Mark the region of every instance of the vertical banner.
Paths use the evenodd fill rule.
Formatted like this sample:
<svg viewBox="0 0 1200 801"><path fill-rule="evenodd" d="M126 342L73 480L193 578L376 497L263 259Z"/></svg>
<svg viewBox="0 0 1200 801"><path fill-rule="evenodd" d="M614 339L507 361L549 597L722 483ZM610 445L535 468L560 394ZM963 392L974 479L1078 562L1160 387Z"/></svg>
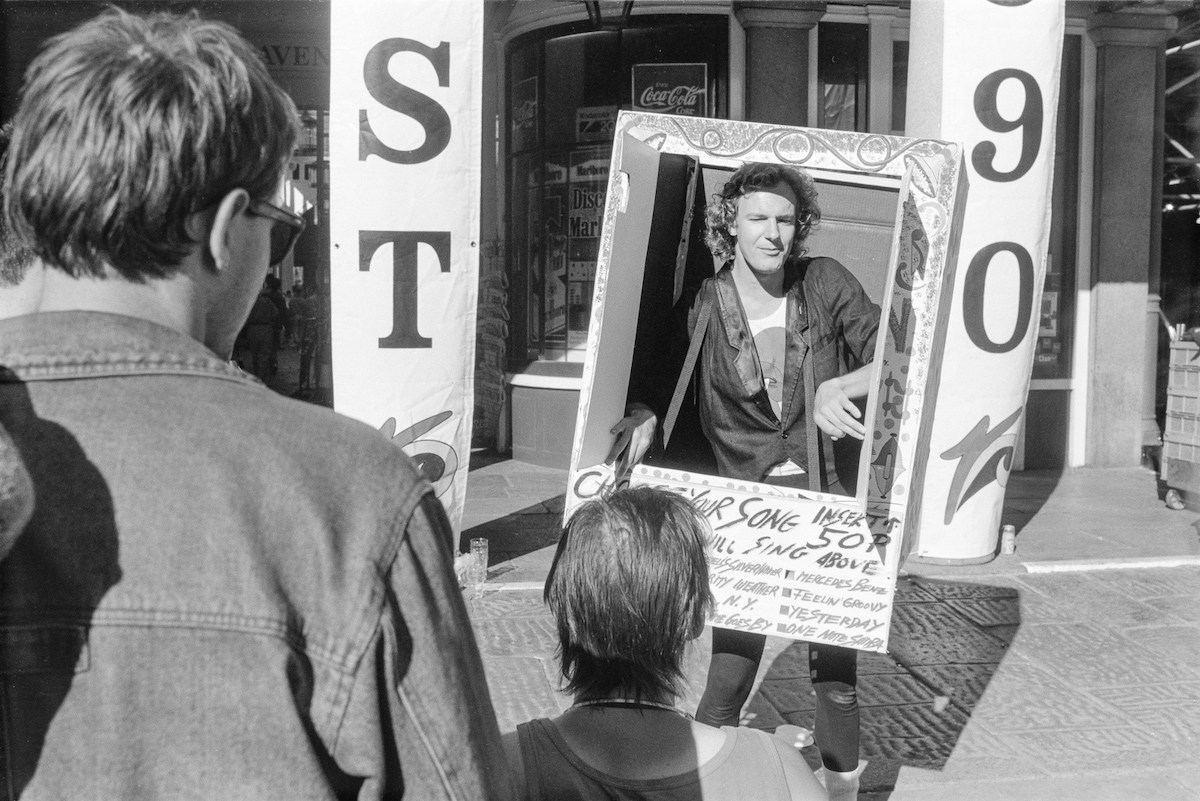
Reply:
<svg viewBox="0 0 1200 801"><path fill-rule="evenodd" d="M414 459L444 505L457 532L460 528L471 438L478 264L483 3L476 0L334 0L331 12L330 174L331 178L331 310L334 395L337 410L375 426Z"/></svg>
<svg viewBox="0 0 1200 801"><path fill-rule="evenodd" d="M933 562L966 563L987 561L994 557L1006 484L1013 461L1030 382L1034 350L1041 323L1042 294L1049 240L1056 120L1064 26L1064 0L950 0L912 4L909 134L956 140L964 144L971 188L959 252L959 262L931 440L915 555Z"/></svg>

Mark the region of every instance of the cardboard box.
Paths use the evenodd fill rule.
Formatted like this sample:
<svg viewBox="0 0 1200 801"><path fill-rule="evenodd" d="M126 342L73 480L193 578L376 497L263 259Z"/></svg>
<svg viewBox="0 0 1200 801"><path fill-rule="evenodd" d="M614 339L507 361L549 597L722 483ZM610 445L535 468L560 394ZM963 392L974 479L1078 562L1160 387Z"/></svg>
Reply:
<svg viewBox="0 0 1200 801"><path fill-rule="evenodd" d="M948 314L967 184L961 146L954 143L720 120L622 111L617 121L565 513L568 517L578 504L625 482L652 483L691 496L720 531L723 558L735 554L746 573L728 581L730 559L713 569L718 625L885 652L896 572L918 533L921 488ZM853 272L883 309L864 421L868 432L859 463L857 497L834 498L788 493L724 479L696 469L681 472L647 466L621 477L603 462L612 445L611 427L624 416L635 340L663 335L665 318L687 282L701 280L718 269L700 241L704 204L737 166L750 161L785 163L803 168L816 180L824 222L807 242L810 255L832 255ZM751 525L752 511L737 520L713 520L714 508L755 507L753 496L771 495L772 510L757 521L794 521L779 538L805 547L781 547L756 567L751 549L762 532ZM727 586L757 587L760 604ZM734 499L717 505L705 501L715 491Z"/></svg>

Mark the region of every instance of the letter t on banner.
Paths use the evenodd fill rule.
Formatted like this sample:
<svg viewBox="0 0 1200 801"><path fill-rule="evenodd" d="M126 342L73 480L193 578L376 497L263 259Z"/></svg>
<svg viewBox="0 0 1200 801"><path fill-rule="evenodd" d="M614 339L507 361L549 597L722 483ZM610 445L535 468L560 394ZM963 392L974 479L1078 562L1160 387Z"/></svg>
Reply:
<svg viewBox="0 0 1200 801"><path fill-rule="evenodd" d="M967 563L987 561L994 557L1005 491L1030 383L1037 320L1048 252L1056 123L1064 26L1064 0L924 0L912 3L907 135L961 141L966 149L970 186L939 390L936 399L915 557L933 561Z"/></svg>
<svg viewBox="0 0 1200 801"><path fill-rule="evenodd" d="M412 457L444 505L456 532L460 531L472 428L478 267L483 3L477 0L334 0L331 11L330 185L331 211L331 339L336 410L371 424Z"/></svg>

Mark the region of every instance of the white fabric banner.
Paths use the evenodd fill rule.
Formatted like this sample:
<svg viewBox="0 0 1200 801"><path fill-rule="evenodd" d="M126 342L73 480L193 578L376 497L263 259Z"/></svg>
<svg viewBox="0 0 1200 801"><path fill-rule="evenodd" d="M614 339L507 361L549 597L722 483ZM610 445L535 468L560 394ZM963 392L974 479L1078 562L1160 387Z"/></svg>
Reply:
<svg viewBox="0 0 1200 801"><path fill-rule="evenodd" d="M331 312L334 397L337 410L375 426L413 457L435 488L456 530L460 530L471 438L478 264L483 3L479 0L334 0L332 7L330 128Z"/></svg>
<svg viewBox="0 0 1200 801"><path fill-rule="evenodd" d="M1055 138L1064 19L1064 0L924 0L912 4L908 114L910 136L929 136L964 143L970 184L926 473L915 556L965 563L990 560L995 551L1006 484L1013 460L1029 386L1049 241Z"/></svg>

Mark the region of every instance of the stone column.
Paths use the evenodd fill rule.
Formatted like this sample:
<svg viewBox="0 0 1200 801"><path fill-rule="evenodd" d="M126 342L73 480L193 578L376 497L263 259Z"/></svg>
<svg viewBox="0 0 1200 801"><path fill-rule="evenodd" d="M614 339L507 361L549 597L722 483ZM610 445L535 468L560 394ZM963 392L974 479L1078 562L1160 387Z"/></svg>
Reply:
<svg viewBox="0 0 1200 801"><path fill-rule="evenodd" d="M1092 292L1091 363L1086 374L1089 398L1086 461L1089 466L1132 466L1140 463L1142 446L1157 442L1158 432L1154 417L1156 342L1160 242L1165 43L1177 20L1156 8L1094 15L1088 22L1088 34L1097 47L1095 94L1095 145L1091 282Z"/></svg>
<svg viewBox="0 0 1200 801"><path fill-rule="evenodd" d="M897 6L868 4L869 44L869 70L871 90L869 94L868 132L890 135L892 122L893 52L894 39L892 33L893 23L898 13Z"/></svg>
<svg viewBox="0 0 1200 801"><path fill-rule="evenodd" d="M801 126L808 126L809 44L809 31L825 14L826 2L735 2L734 11L746 32L746 121Z"/></svg>

